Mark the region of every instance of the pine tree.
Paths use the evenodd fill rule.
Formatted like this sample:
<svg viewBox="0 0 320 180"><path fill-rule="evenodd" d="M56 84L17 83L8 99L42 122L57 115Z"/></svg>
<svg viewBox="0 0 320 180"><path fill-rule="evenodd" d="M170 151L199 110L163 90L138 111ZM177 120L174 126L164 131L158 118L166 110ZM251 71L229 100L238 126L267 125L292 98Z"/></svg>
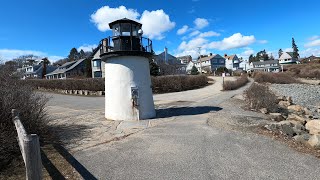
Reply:
<svg viewBox="0 0 320 180"><path fill-rule="evenodd" d="M283 53L283 50L281 49L280 48L278 52L279 58L280 58Z"/></svg>
<svg viewBox="0 0 320 180"><path fill-rule="evenodd" d="M82 48L79 53L79 59L83 59L86 58L86 54L83 50Z"/></svg>
<svg viewBox="0 0 320 180"><path fill-rule="evenodd" d="M43 65L42 73L42 77L44 80L46 73L47 75L47 65L50 64L50 60L49 62L48 58L43 58L42 61L42 67Z"/></svg>
<svg viewBox="0 0 320 180"><path fill-rule="evenodd" d="M79 53L76 48L72 48L70 51L69 55L68 56L69 62L71 62L79 59Z"/></svg>
<svg viewBox="0 0 320 180"><path fill-rule="evenodd" d="M194 66L193 66L191 70L191 75L198 75L199 73L198 69Z"/></svg>
<svg viewBox="0 0 320 180"><path fill-rule="evenodd" d="M293 37L292 40L292 44L293 54L293 58L298 58L299 56L298 50L299 52L297 45L296 46L295 41Z"/></svg>
<svg viewBox="0 0 320 180"><path fill-rule="evenodd" d="M255 59L252 53L249 57L249 63L256 61L255 60Z"/></svg>

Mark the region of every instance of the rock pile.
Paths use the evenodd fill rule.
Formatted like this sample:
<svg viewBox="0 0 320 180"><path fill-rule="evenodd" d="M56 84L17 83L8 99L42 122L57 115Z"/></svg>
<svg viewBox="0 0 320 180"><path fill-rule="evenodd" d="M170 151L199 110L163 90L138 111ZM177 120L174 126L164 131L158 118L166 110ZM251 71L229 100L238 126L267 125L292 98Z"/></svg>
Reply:
<svg viewBox="0 0 320 180"><path fill-rule="evenodd" d="M320 120L319 118L320 106L315 109L317 110L311 110L308 108L300 105L294 104L291 97L280 96L282 97L278 97L279 102L278 104L284 111L281 113L269 113L270 118L276 122L265 126L269 131L279 132L288 136L296 140L297 141L310 146L316 149L320 149ZM265 112L265 109L261 109L260 111L267 114L269 112Z"/></svg>

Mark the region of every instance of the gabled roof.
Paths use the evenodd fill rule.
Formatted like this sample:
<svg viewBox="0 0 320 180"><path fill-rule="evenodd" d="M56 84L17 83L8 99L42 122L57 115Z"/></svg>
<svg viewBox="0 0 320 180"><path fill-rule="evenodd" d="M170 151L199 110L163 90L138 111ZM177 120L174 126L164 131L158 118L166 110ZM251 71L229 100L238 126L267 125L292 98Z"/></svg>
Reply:
<svg viewBox="0 0 320 180"><path fill-rule="evenodd" d="M259 65L272 64L277 64L280 62L277 60L271 60L267 61L264 61L260 62L262 61L252 62L253 65Z"/></svg>
<svg viewBox="0 0 320 180"><path fill-rule="evenodd" d="M175 64L181 64L181 62L174 56L168 53L167 52L167 57L168 61L167 63L172 65ZM166 63L165 60L165 52L164 52L160 53L161 54L155 56L155 59L157 63Z"/></svg>
<svg viewBox="0 0 320 180"><path fill-rule="evenodd" d="M292 57L293 57L293 52L285 52L288 54Z"/></svg>
<svg viewBox="0 0 320 180"><path fill-rule="evenodd" d="M233 60L234 58L235 56L236 58L236 54L228 56L224 57L228 60Z"/></svg>
<svg viewBox="0 0 320 180"><path fill-rule="evenodd" d="M214 54L211 56L203 57L196 61L198 62L203 61L201 62L209 60L213 58L221 58L223 57L218 54Z"/></svg>
<svg viewBox="0 0 320 180"><path fill-rule="evenodd" d="M46 76L49 75L64 73L73 69L74 68L86 59L80 59L80 60L69 62L68 62L64 64L54 71L50 73L46 74ZM72 64L69 68L64 68L67 67L69 65Z"/></svg>

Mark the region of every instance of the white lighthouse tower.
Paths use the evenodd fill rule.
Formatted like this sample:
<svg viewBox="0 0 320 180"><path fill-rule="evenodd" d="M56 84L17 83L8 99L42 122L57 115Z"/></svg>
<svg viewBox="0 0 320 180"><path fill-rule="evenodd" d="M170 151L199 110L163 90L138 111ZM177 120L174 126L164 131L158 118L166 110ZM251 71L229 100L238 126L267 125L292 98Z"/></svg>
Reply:
<svg viewBox="0 0 320 180"><path fill-rule="evenodd" d="M152 41L147 38L143 38L142 24L129 19L124 18L110 23L109 25L113 32L113 36L107 38L102 40L100 48L102 61L105 61L105 118L113 120L123 120L132 121L152 118L156 116L154 105L149 66L149 59L152 55Z"/></svg>

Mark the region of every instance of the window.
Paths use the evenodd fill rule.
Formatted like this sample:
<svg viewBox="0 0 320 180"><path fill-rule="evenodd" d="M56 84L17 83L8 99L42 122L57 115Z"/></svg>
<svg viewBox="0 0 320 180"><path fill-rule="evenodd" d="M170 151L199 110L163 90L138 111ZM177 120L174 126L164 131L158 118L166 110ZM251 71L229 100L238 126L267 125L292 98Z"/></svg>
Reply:
<svg viewBox="0 0 320 180"><path fill-rule="evenodd" d="M94 73L94 77L97 78L103 77L102 76L102 72L100 71L95 71Z"/></svg>
<svg viewBox="0 0 320 180"><path fill-rule="evenodd" d="M93 60L93 67L101 67L101 60Z"/></svg>
<svg viewBox="0 0 320 180"><path fill-rule="evenodd" d="M122 23L121 26L121 35L124 36L130 36L131 34L131 24L129 23Z"/></svg>
<svg viewBox="0 0 320 180"><path fill-rule="evenodd" d="M224 63L226 62L222 59L220 59L220 63Z"/></svg>

